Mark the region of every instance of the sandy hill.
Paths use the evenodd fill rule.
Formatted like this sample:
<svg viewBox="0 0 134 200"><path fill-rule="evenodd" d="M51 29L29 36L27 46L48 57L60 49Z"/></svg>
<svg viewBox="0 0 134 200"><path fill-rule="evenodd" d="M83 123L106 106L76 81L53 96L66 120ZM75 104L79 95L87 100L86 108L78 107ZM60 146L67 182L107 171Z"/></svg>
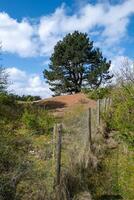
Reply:
<svg viewBox="0 0 134 200"><path fill-rule="evenodd" d="M62 114L67 110L70 109L76 105L84 105L88 108L97 106L96 105L96 101L90 99L86 97L86 95L82 93L77 93L79 94L70 95L66 95L53 97L41 100L35 102L33 103L39 106L53 111L57 114L57 113Z"/></svg>

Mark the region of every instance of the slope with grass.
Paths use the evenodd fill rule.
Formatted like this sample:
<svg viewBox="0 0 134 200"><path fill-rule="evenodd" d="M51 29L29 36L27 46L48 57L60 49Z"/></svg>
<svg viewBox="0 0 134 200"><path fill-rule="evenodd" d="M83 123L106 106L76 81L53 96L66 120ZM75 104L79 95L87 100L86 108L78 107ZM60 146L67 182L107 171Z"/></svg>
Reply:
<svg viewBox="0 0 134 200"><path fill-rule="evenodd" d="M113 109L103 114L103 119L112 132L109 135L109 139L105 139L103 132L99 131L93 138L92 145L92 151L86 144L87 138L86 138L88 126L87 108L91 107L95 109L96 102L86 98L82 93L76 95L56 97L27 104L23 103L19 104L8 96L2 96L0 99L0 127L1 125L0 134L0 200L70 200L70 199L77 200L109 200L107 199L115 200L119 199L130 200L134 200L133 191L134 173L133 147L133 137L127 137L129 132L133 133L133 125L127 120L123 127L127 127L122 129L121 123L124 118L121 118L117 110L124 113L124 110L120 110L120 105L117 100ZM62 122L64 125L62 143L61 183L60 187L61 191L61 196L57 198L57 191L54 187L55 173L55 142L53 136L53 125L58 122ZM133 101L126 104L126 99L129 100L129 98L124 98L124 105L131 109ZM132 117L132 111L125 115L128 119ZM57 106L57 102L62 103L62 107ZM114 129L118 126L118 132Z"/></svg>

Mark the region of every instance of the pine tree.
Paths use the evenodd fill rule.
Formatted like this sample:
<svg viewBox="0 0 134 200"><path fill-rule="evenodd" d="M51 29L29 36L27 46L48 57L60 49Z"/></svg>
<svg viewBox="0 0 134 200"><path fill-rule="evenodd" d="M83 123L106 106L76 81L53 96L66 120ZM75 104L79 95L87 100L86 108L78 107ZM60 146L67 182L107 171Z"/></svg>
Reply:
<svg viewBox="0 0 134 200"><path fill-rule="evenodd" d="M63 40L58 42L54 48L54 52L51 56L50 61L49 70L44 70L44 78L46 78L50 86L50 89L56 94L54 95L59 95L65 93L69 93L71 94L80 92L83 87L98 88L102 83L106 82L112 78L109 71L110 65L110 61L107 62L106 58L103 58L102 54L99 49L95 49L93 46L93 42L88 38L87 34L81 33L77 31L74 32L74 33L66 35L63 39Z"/></svg>

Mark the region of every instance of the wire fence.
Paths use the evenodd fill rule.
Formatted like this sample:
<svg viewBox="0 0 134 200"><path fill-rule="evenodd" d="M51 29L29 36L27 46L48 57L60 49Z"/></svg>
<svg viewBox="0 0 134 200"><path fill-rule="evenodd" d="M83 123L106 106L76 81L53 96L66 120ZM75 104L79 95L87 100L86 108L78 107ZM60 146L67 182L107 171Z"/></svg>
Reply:
<svg viewBox="0 0 134 200"><path fill-rule="evenodd" d="M30 154L33 155L34 153L34 157L39 164L39 169L35 172L35 176L39 176L41 181L44 187L41 187L41 191L45 191L45 186L48 197L50 193L55 195L55 190L60 189L57 193L61 195L62 189L58 187L64 186L63 179L63 174L69 171L74 170L72 173L76 173L74 167L78 165L84 158L85 165L88 166L89 156L88 152L94 147L94 142L97 140L98 155L100 152L99 148L103 149L100 143L100 138L102 133L100 130L103 124L102 117L102 113L108 110L111 105L111 99L105 99L101 100L98 100L93 108L91 108L85 104L76 105L70 109L66 110L63 117L59 119L59 123L55 124L53 130L53 134L50 134L46 140L40 138L38 142L39 143L33 153L31 150ZM93 161L92 165L96 166L97 160L94 155L92 155ZM62 197L59 197L56 199L61 200L67 199ZM70 185L71 181L68 181ZM73 183L74 186L77 183ZM72 186L68 186L71 188Z"/></svg>
<svg viewBox="0 0 134 200"><path fill-rule="evenodd" d="M60 184L61 171L64 170L64 171L71 166L68 165L72 164L73 166L74 162L77 162L81 157L81 155L87 146L91 149L93 141L94 141L98 134L98 132L102 125L102 113L108 110L112 103L111 99L107 97L107 99L98 100L96 104L96 107L92 108L88 108L84 106L80 105L76 106L72 109L66 113L61 123L54 126L53 141L53 156L55 168L55 184L58 185Z"/></svg>

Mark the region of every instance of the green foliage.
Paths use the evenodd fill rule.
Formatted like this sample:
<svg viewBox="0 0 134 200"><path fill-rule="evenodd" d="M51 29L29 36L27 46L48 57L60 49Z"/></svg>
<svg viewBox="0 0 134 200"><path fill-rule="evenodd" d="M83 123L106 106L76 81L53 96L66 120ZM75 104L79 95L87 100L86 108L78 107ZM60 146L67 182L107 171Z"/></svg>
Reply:
<svg viewBox="0 0 134 200"><path fill-rule="evenodd" d="M38 127L38 123L36 114L32 113L28 112L30 111L25 110L25 112L24 112L22 117L22 121L26 127L26 128L31 129L37 129Z"/></svg>
<svg viewBox="0 0 134 200"><path fill-rule="evenodd" d="M24 112L22 117L22 121L24 125L26 128L31 130L35 132L33 133L39 134L50 133L50 132L53 128L54 122L55 122L54 118L48 111L39 109L37 107L37 109L33 107L29 108L26 108Z"/></svg>
<svg viewBox="0 0 134 200"><path fill-rule="evenodd" d="M19 126L19 120L23 111L23 109L22 105L18 105L13 97L9 95L6 93L0 93L0 124L2 127L2 123L5 124L9 123L13 125L11 126L17 126L15 125Z"/></svg>
<svg viewBox="0 0 134 200"><path fill-rule="evenodd" d="M8 95L16 100L21 101L29 101L27 102L31 101L34 101L41 100L41 97L39 96L25 95L21 95L23 96L16 95L11 93L11 94Z"/></svg>
<svg viewBox="0 0 134 200"><path fill-rule="evenodd" d="M134 151L128 149L130 148L124 143L119 140L120 143L116 149L109 151L109 152L106 156L103 165L105 170L105 174L106 178L104 184L103 183L105 190L103 191L110 194L112 193L121 195L124 200L129 200L134 199L134 189L133 185L134 181Z"/></svg>
<svg viewBox="0 0 134 200"><path fill-rule="evenodd" d="M20 96L18 100L27 101L34 101L41 100L41 97L39 96L25 95L24 94L21 98Z"/></svg>
<svg viewBox="0 0 134 200"><path fill-rule="evenodd" d="M122 139L123 139L131 145L134 145L134 85L132 84L126 84L126 85L119 87L115 88L111 94L112 94L112 106L108 112L104 113L103 118L104 116L105 121L109 126L111 129L118 130Z"/></svg>
<svg viewBox="0 0 134 200"><path fill-rule="evenodd" d="M11 200L9 199L15 200L15 195L17 186L21 180L21 178L20 174L23 174L22 167L22 166L26 160L27 154L29 148L30 142L29 138L25 137L25 136L15 132L9 122L7 123L2 126L0 132L0 199L3 200Z"/></svg>
<svg viewBox="0 0 134 200"><path fill-rule="evenodd" d="M8 178L4 178L6 177L2 178L4 177L0 177L0 199L3 200L12 200L10 199L15 200L15 187L14 189L10 183L12 181Z"/></svg>
<svg viewBox="0 0 134 200"><path fill-rule="evenodd" d="M88 96L90 98L95 100L107 98L110 94L112 89L112 87L107 87L103 88L98 88L94 90L90 89L84 89L83 92L85 92Z"/></svg>
<svg viewBox="0 0 134 200"><path fill-rule="evenodd" d="M87 34L80 33L76 30L74 33L66 35L63 39L63 40L58 42L56 46L54 48L54 52L51 57L50 59L51 61L49 66L50 70L44 70L44 76L47 80L51 87L50 89L55 92L56 96L57 95L64 93L75 93L80 92L83 87L86 87L97 88L103 83L105 83L111 79L113 77L110 74L109 70L111 62L107 62L106 58L103 57L101 52L99 49L95 49L93 46L93 42L87 37Z"/></svg>
<svg viewBox="0 0 134 200"><path fill-rule="evenodd" d="M5 93L1 93L0 96L0 160L0 200L15 200L42 199L46 199L48 195L46 191L49 191L49 187L52 191L52 184L53 179L51 178L52 174L51 170L51 164L52 150L51 146L48 142L50 141L50 135L48 134L45 136L35 135L30 133L50 133L50 130L53 126L54 119L48 112L32 107L29 105L18 104L15 100L13 96ZM25 130L24 126L29 126ZM24 107L28 106L24 111ZM46 190L46 185L48 186ZM24 123L23 120L23 116L24 118ZM31 121L31 117L32 119L32 124Z"/></svg>
<svg viewBox="0 0 134 200"><path fill-rule="evenodd" d="M9 105L10 106L15 105L15 98L14 97L10 95L5 92L1 92L3 93L0 93L0 104L3 105Z"/></svg>
<svg viewBox="0 0 134 200"><path fill-rule="evenodd" d="M12 126L12 128L19 127L20 123L20 119L23 111L23 107L22 105L18 105L13 97L9 95L6 93L1 93L0 96L0 125L3 124Z"/></svg>

